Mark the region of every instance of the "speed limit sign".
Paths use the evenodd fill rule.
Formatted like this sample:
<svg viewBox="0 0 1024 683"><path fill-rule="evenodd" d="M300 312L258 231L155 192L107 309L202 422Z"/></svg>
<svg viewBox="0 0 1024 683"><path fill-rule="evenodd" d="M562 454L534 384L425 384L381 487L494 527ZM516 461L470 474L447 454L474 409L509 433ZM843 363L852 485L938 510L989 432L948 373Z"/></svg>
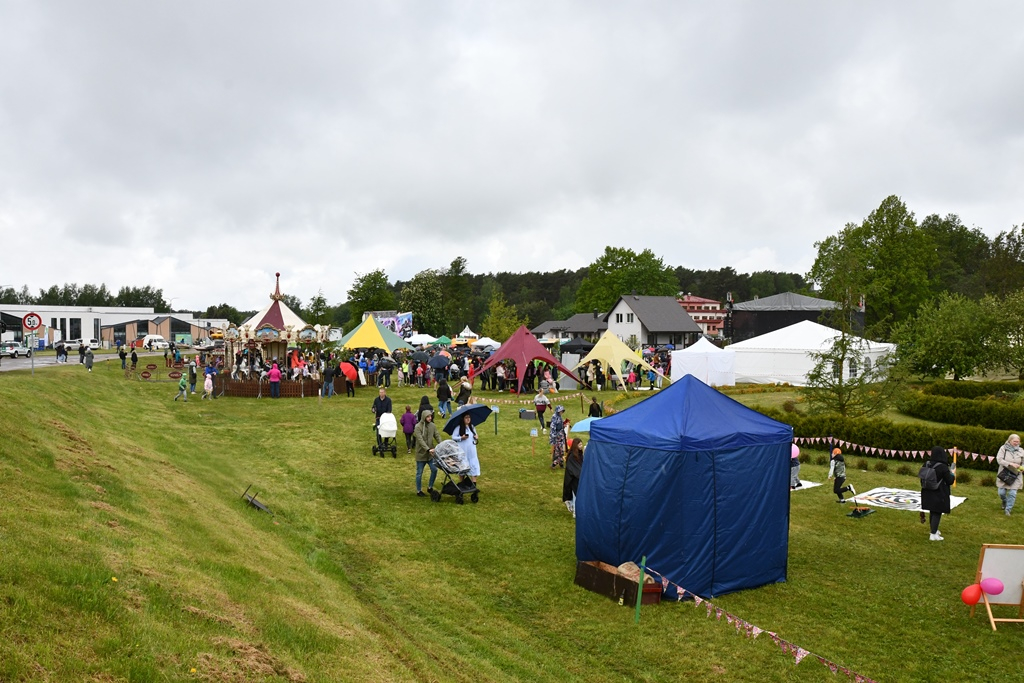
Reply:
<svg viewBox="0 0 1024 683"><path fill-rule="evenodd" d="M22 320L23 328L29 331L37 331L42 325L42 319L37 313L27 313Z"/></svg>

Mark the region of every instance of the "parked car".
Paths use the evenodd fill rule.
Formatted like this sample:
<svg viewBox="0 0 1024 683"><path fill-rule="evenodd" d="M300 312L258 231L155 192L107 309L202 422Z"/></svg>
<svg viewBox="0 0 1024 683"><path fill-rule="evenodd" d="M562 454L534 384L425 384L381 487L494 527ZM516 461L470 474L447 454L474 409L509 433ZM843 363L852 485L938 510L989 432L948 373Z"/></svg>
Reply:
<svg viewBox="0 0 1024 683"><path fill-rule="evenodd" d="M70 350L77 350L83 343L88 347L94 350L98 350L100 347L99 341L93 338L86 339L77 339L69 340L64 342L66 348Z"/></svg>
<svg viewBox="0 0 1024 683"><path fill-rule="evenodd" d="M21 342L13 341L7 341L2 343L2 354L17 359L20 356L31 357L32 351Z"/></svg>
<svg viewBox="0 0 1024 683"><path fill-rule="evenodd" d="M134 348L143 348L151 350L158 350L170 348L169 342L160 335L154 334L148 334L136 340L133 344Z"/></svg>

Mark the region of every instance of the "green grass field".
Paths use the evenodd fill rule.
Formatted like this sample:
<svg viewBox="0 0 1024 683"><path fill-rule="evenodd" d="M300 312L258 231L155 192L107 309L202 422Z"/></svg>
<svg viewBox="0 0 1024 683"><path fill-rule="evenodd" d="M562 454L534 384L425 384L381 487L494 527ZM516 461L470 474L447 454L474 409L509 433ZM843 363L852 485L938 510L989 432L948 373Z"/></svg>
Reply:
<svg viewBox="0 0 1024 683"><path fill-rule="evenodd" d="M91 375L79 365L0 374L0 487L0 681L262 681L679 681L835 681L834 675L810 656L798 666L765 636L749 640L688 602L645 607L638 626L631 610L574 586L574 522L560 501L562 472L551 473L546 442L532 448L529 423L515 418L516 407L503 405L496 437L492 421L481 426L481 503L458 506L448 496L439 504L414 496L414 460L400 448L398 459L372 457L372 389L350 399L172 401L175 385L125 381L116 362L99 362ZM973 579L981 543L1021 543L1023 510L1009 520L1001 514L994 489L969 484L956 490L970 499L942 524L947 541L933 544L914 513L881 510L861 520L848 519L826 485L792 495L789 581L719 598L714 604L816 654L879 681L1018 680L1009 651L1021 647L1024 629L1007 624L994 634L981 614L970 618L958 595ZM860 491L880 485L916 488L916 477L851 470L849 479ZM274 517L243 505L240 494L251 483ZM395 389L396 412L419 401L422 390ZM802 478L822 481L826 468L804 464ZM581 418L579 399L565 402L570 419Z"/></svg>

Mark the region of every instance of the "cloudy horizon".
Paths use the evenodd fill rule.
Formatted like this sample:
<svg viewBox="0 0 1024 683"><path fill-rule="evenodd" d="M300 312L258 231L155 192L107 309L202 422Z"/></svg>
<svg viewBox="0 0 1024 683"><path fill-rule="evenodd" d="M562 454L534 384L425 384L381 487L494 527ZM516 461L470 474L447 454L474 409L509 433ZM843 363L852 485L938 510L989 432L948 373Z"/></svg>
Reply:
<svg viewBox="0 0 1024 683"><path fill-rule="evenodd" d="M279 271L283 290L306 302L321 289L332 304L343 302L356 274L383 268L392 282L465 256L471 273L581 268L600 256L606 245L652 250L673 267L807 273L815 258L814 243L867 216L887 196L897 194L917 216L953 213L991 237L1023 222L1019 187L1024 186L1024 127L1019 116L1024 68L1024 6L1002 2L811 3L695 2L348 3L122 3L8 2L0 5L0 221L6 256L0 284L36 290L65 282L159 287L176 308L199 309L225 302L242 309L261 309Z"/></svg>

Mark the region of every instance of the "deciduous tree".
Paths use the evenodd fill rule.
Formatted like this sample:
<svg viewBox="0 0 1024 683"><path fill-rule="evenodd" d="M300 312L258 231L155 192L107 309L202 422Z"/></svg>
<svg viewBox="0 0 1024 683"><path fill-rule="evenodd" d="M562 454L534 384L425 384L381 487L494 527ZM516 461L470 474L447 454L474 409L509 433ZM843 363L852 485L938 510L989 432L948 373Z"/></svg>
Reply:
<svg viewBox="0 0 1024 683"><path fill-rule="evenodd" d="M507 340L520 326L527 324L525 318L519 315L515 306L507 303L504 296L499 290L494 293L490 301L487 314L482 323L481 334L499 341Z"/></svg>
<svg viewBox="0 0 1024 683"><path fill-rule="evenodd" d="M412 311L414 328L423 333L440 336L451 331L447 324L447 318L444 308L444 296L445 272L435 269L427 269L418 273L408 282L403 285L399 298L401 311Z"/></svg>
<svg viewBox="0 0 1024 683"><path fill-rule="evenodd" d="M357 323L361 321L364 313L370 311L394 310L396 306L396 298L386 275L383 269L378 269L365 274L358 274L352 286L347 292L350 311L351 321Z"/></svg>
<svg viewBox="0 0 1024 683"><path fill-rule="evenodd" d="M600 312L608 312L620 296L636 291L639 295L674 295L678 293L678 280L673 270L665 265L649 248L638 254L627 248L606 246L604 254L589 266L587 276L583 279L576 296L576 312L588 312L596 309Z"/></svg>

